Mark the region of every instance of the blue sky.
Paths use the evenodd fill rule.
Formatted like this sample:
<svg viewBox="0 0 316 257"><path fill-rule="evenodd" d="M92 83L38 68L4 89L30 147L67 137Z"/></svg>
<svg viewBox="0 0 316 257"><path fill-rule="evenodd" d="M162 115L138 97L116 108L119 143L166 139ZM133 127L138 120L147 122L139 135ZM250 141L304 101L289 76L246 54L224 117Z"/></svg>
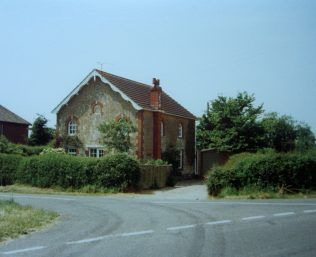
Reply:
<svg viewBox="0 0 316 257"><path fill-rule="evenodd" d="M275 111L281 114L291 115L294 119L308 123L316 133L316 1L298 0L247 0L216 1L208 0L110 0L106 1L88 0L0 0L0 71L1 75L0 92L0 103L29 121L33 123L37 113L42 114L50 120L49 125L54 127L56 117L50 112L92 69L101 67L97 62L102 62L105 71L151 85L152 77L159 77L164 90L194 114L200 116L205 110L207 101L214 100L218 95L235 96L239 92L246 91L255 95L257 105L264 103L264 109L268 112Z"/></svg>

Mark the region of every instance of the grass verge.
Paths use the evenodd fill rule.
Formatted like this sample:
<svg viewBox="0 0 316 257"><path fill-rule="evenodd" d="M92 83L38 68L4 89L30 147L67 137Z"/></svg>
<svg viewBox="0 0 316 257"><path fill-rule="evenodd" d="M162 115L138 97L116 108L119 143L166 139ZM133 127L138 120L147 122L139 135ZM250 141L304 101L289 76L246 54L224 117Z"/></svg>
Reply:
<svg viewBox="0 0 316 257"><path fill-rule="evenodd" d="M308 190L297 192L277 192L274 190L268 188L266 189L260 189L252 187L246 187L237 191L235 188L228 187L223 188L217 197L217 198L234 199L309 199L316 198L316 191Z"/></svg>
<svg viewBox="0 0 316 257"><path fill-rule="evenodd" d="M69 188L65 189L60 187L50 188L44 188L34 187L27 185L17 184L13 184L15 185L1 186L0 187L0 192L5 193L11 193L32 194L60 194L79 195L84 194L82 195L89 194L101 194L101 195L117 193L122 193L119 189L115 188L101 188L97 187L94 185L88 185L83 187L79 189Z"/></svg>
<svg viewBox="0 0 316 257"><path fill-rule="evenodd" d="M35 209L30 206L22 206L16 203L12 200L0 200L0 243L8 239L15 238L20 235L27 234L31 232L35 231L40 228L51 222L58 217L58 214L52 211L48 211L41 209Z"/></svg>

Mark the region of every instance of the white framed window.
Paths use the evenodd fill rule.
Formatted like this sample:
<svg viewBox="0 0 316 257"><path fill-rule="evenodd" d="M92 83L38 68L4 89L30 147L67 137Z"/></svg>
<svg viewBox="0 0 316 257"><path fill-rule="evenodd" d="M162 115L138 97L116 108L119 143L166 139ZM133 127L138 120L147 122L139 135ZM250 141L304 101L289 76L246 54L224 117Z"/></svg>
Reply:
<svg viewBox="0 0 316 257"><path fill-rule="evenodd" d="M76 121L72 120L70 122L69 120L68 127L68 134L71 135L76 135L77 131L77 125Z"/></svg>
<svg viewBox="0 0 316 257"><path fill-rule="evenodd" d="M104 156L104 151L103 149L95 148L89 148L89 156L92 157L99 158L103 156Z"/></svg>
<svg viewBox="0 0 316 257"><path fill-rule="evenodd" d="M164 123L165 122L161 121L161 136L162 138L165 134L164 127Z"/></svg>
<svg viewBox="0 0 316 257"><path fill-rule="evenodd" d="M184 157L184 150L181 149L179 152L179 169L182 170L183 169Z"/></svg>
<svg viewBox="0 0 316 257"><path fill-rule="evenodd" d="M68 148L68 151L67 151L69 155L71 155L76 156L77 154L77 149L73 148Z"/></svg>
<svg viewBox="0 0 316 257"><path fill-rule="evenodd" d="M180 122L178 125L178 138L183 138L183 126Z"/></svg>

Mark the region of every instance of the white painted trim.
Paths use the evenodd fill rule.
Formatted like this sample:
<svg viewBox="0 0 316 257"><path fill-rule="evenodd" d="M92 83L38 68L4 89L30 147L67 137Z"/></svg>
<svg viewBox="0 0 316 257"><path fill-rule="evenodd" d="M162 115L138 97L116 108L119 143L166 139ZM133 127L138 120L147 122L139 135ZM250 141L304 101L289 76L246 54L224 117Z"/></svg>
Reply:
<svg viewBox="0 0 316 257"><path fill-rule="evenodd" d="M57 114L62 107L68 103L71 98L79 92L81 88L87 84L91 78L96 79L96 76L100 78L102 82L109 85L113 91L119 93L124 100L130 102L135 110L142 110L143 108L141 107L130 98L113 84L108 80L101 75L100 73L95 70L93 70L93 71L89 73L79 85L75 88L62 100L52 112L53 114Z"/></svg>

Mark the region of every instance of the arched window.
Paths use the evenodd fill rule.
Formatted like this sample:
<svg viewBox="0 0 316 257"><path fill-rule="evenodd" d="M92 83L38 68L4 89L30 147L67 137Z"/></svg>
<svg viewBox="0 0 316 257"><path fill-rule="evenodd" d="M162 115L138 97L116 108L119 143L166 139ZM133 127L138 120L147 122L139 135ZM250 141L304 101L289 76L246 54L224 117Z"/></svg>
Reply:
<svg viewBox="0 0 316 257"><path fill-rule="evenodd" d="M72 120L70 120L68 124L68 134L71 135L75 135L77 132L77 125L76 121Z"/></svg>
<svg viewBox="0 0 316 257"><path fill-rule="evenodd" d="M180 123L179 122L178 129L178 138L183 138L183 125Z"/></svg>
<svg viewBox="0 0 316 257"><path fill-rule="evenodd" d="M164 127L164 123L165 122L161 121L161 136L162 138L165 134Z"/></svg>

